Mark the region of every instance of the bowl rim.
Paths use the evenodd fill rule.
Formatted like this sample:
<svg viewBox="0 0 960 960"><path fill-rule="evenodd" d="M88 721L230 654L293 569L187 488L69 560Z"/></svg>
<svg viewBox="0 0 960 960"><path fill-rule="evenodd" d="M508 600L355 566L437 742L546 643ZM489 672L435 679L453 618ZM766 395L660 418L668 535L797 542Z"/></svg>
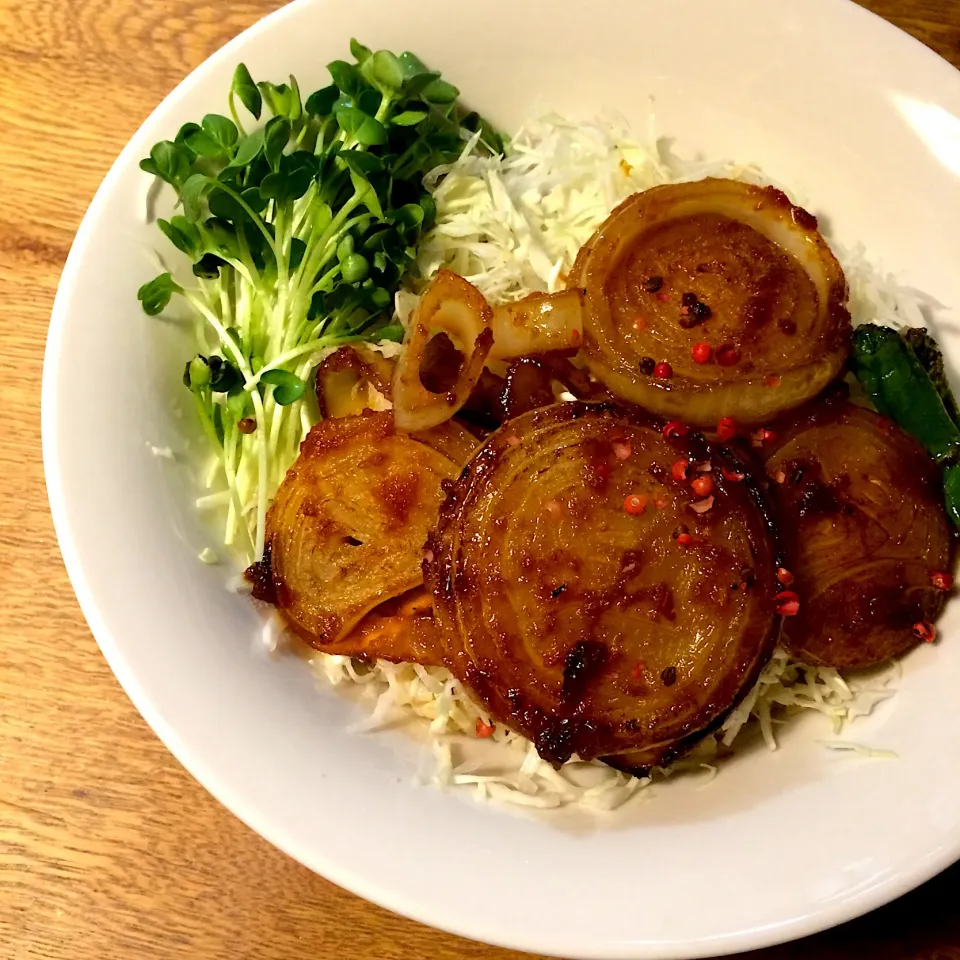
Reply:
<svg viewBox="0 0 960 960"><path fill-rule="evenodd" d="M41 438L44 475L53 523L64 564L82 612L102 654L131 702L168 750L190 775L231 813L275 847L314 872L363 899L415 921L455 935L499 947L562 957L533 936L501 938L489 931L483 915L468 923L453 923L410 900L402 889L380 886L374 877L356 875L342 860L327 860L321 852L299 850L295 838L267 812L248 802L226 784L211 764L198 753L152 703L102 614L83 569L64 490L59 450L60 422L55 411L58 372L62 357L62 344L75 288L94 226L117 180L138 153L139 134L160 114L224 62L233 59L251 39L312 5L323 5L331 0L292 0L247 27L196 66L149 112L111 165L84 214L61 273L51 313L44 353L41 390ZM720 934L703 940L662 942L632 941L617 948L599 943L593 948L577 947L582 960L644 959L663 960L723 956L742 951L760 949L814 934L846 922L878 908L920 886L960 859L960 834L952 844L919 859L913 870L900 872L866 888L851 897L817 911L751 930ZM925 57L928 69L941 71L944 82L960 87L960 71L917 38L853 0L821 0L840 9L854 8L865 26Z"/></svg>

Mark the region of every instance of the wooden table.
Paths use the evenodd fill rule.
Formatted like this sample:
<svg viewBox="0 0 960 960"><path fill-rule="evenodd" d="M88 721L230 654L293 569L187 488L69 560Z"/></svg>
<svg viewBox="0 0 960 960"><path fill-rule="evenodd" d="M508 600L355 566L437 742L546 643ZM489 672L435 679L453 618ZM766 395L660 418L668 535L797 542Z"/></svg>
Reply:
<svg viewBox="0 0 960 960"><path fill-rule="evenodd" d="M148 112L179 80L224 42L280 3L267 0L0 0L0 174L4 209L0 216L0 394L2 415L0 529L0 959L113 960L351 958L478 958L504 960L521 956L422 928L344 892L281 854L229 814L174 761L133 708L97 650L67 581L48 512L40 455L39 405L42 356L48 318L60 271L81 216L108 166ZM793 958L960 958L960 866L897 903L835 931L753 956L757 960ZM960 66L960 0L866 0L875 9Z"/></svg>

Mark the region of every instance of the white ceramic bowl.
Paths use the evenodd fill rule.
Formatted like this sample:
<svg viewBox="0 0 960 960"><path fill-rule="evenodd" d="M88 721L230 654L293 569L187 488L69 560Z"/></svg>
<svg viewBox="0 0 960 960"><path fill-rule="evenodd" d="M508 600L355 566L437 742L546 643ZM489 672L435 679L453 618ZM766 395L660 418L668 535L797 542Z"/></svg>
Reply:
<svg viewBox="0 0 960 960"><path fill-rule="evenodd" d="M754 752L729 765L707 790L682 782L664 786L631 817L581 832L415 783L419 748L400 734L364 735L346 732L357 709L332 691L321 692L297 658L268 659L256 648L257 616L249 603L223 590L223 569L202 567L195 556L208 537L196 518L187 468L151 454L149 443L185 452L190 431L179 374L187 347L175 325L141 315L136 288L156 271L148 251L159 248L157 232L141 219L144 178L136 164L156 140L173 135L182 121L223 109L233 67L242 58L256 76L280 80L293 71L306 91L326 83L324 63L345 54L352 34L374 47L411 48L460 86L471 103L510 131L539 104L587 118L610 105L643 124L653 95L661 133L676 137L679 152L758 161L772 177L797 187L845 244L862 241L872 257L947 306L937 332L955 359L960 284L960 75L918 43L846 0L487 0L482 4L453 4L446 0L300 0L247 31L204 64L164 101L124 150L89 208L65 268L51 323L43 386L44 455L54 519L68 569L88 621L114 671L141 712L180 761L229 808L277 846L330 879L398 912L473 938L544 953L580 958L691 957L748 949L813 932L879 905L933 875L960 855L960 776L955 761L960 740L960 632L956 608L942 622L943 643L910 656L898 697L854 731L858 740L897 750L898 761L864 761L830 753L816 742L827 733L818 717L790 731L779 753Z"/></svg>

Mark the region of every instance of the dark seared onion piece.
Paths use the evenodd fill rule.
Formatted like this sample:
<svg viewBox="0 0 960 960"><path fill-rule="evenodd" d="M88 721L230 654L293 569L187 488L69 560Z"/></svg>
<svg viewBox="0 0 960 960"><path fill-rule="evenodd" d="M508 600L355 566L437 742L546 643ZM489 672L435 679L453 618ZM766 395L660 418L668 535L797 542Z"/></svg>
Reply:
<svg viewBox="0 0 960 960"><path fill-rule="evenodd" d="M932 588L931 573L950 569L951 540L937 469L920 445L886 418L840 399L811 405L790 422L779 426L777 443L767 456L766 467L778 505L788 565L796 580L788 587L800 596L799 614L784 620L784 643L795 657L811 664L850 668L869 666L902 654L917 642L912 624L935 619L943 604L943 593Z"/></svg>
<svg viewBox="0 0 960 960"><path fill-rule="evenodd" d="M558 384L581 400L611 400L610 395L602 385L592 380L586 371L575 366L566 355L559 352L550 352L514 359L508 366L504 377L500 377L487 370L483 372L468 401L461 411L461 415L488 428L494 428L504 421L542 406L550 405L556 401L554 386Z"/></svg>
<svg viewBox="0 0 960 960"><path fill-rule="evenodd" d="M456 476L459 468L450 458L419 441L396 432L390 411L326 420L313 427L301 446L300 456L288 472L268 513L266 535L269 571L264 571L265 560L255 566L259 596L272 600L299 634L319 649L342 640L362 617L382 602L417 587L422 581L422 548L443 497L441 483Z"/></svg>
<svg viewBox="0 0 960 960"><path fill-rule="evenodd" d="M505 424L468 464L441 510L438 530L429 543L426 584L432 589L448 665L494 719L534 740L542 757L559 764L575 753L584 758L602 757L630 770L647 767L675 756L717 723L750 687L773 648L775 563L767 513L751 481L727 482L719 469L734 462L695 433L686 439L665 439L660 421L609 404L564 403L536 410ZM698 499L688 483L672 479L671 465L682 457L712 468L714 506L701 514L690 508ZM631 496L646 497L645 511L628 513L624 501Z"/></svg>
<svg viewBox="0 0 960 960"><path fill-rule="evenodd" d="M584 352L591 372L615 395L668 417L709 427L726 415L744 423L760 423L815 396L838 374L849 352L850 328L843 271L816 228L816 218L792 204L781 191L722 179L706 179L698 182L657 187L629 198L616 209L581 250L567 283L585 290ZM700 342L711 346L713 362L697 363L691 348ZM670 378L653 376L655 364L666 361L673 370Z"/></svg>

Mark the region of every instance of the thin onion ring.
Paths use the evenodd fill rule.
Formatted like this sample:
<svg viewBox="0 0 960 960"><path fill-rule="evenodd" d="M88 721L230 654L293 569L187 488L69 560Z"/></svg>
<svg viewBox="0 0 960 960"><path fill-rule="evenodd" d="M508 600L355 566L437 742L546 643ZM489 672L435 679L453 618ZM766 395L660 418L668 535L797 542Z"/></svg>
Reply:
<svg viewBox="0 0 960 960"><path fill-rule="evenodd" d="M396 369L393 385L394 416L398 428L409 431L428 429L450 419L466 402L482 371L493 342L493 334L490 324L493 313L486 300L475 287L449 270L441 269L427 287L410 319L404 342L404 350ZM420 371L427 343L436 333L446 333L454 344L465 356L455 384L448 392L440 395L429 390L421 383Z"/></svg>

